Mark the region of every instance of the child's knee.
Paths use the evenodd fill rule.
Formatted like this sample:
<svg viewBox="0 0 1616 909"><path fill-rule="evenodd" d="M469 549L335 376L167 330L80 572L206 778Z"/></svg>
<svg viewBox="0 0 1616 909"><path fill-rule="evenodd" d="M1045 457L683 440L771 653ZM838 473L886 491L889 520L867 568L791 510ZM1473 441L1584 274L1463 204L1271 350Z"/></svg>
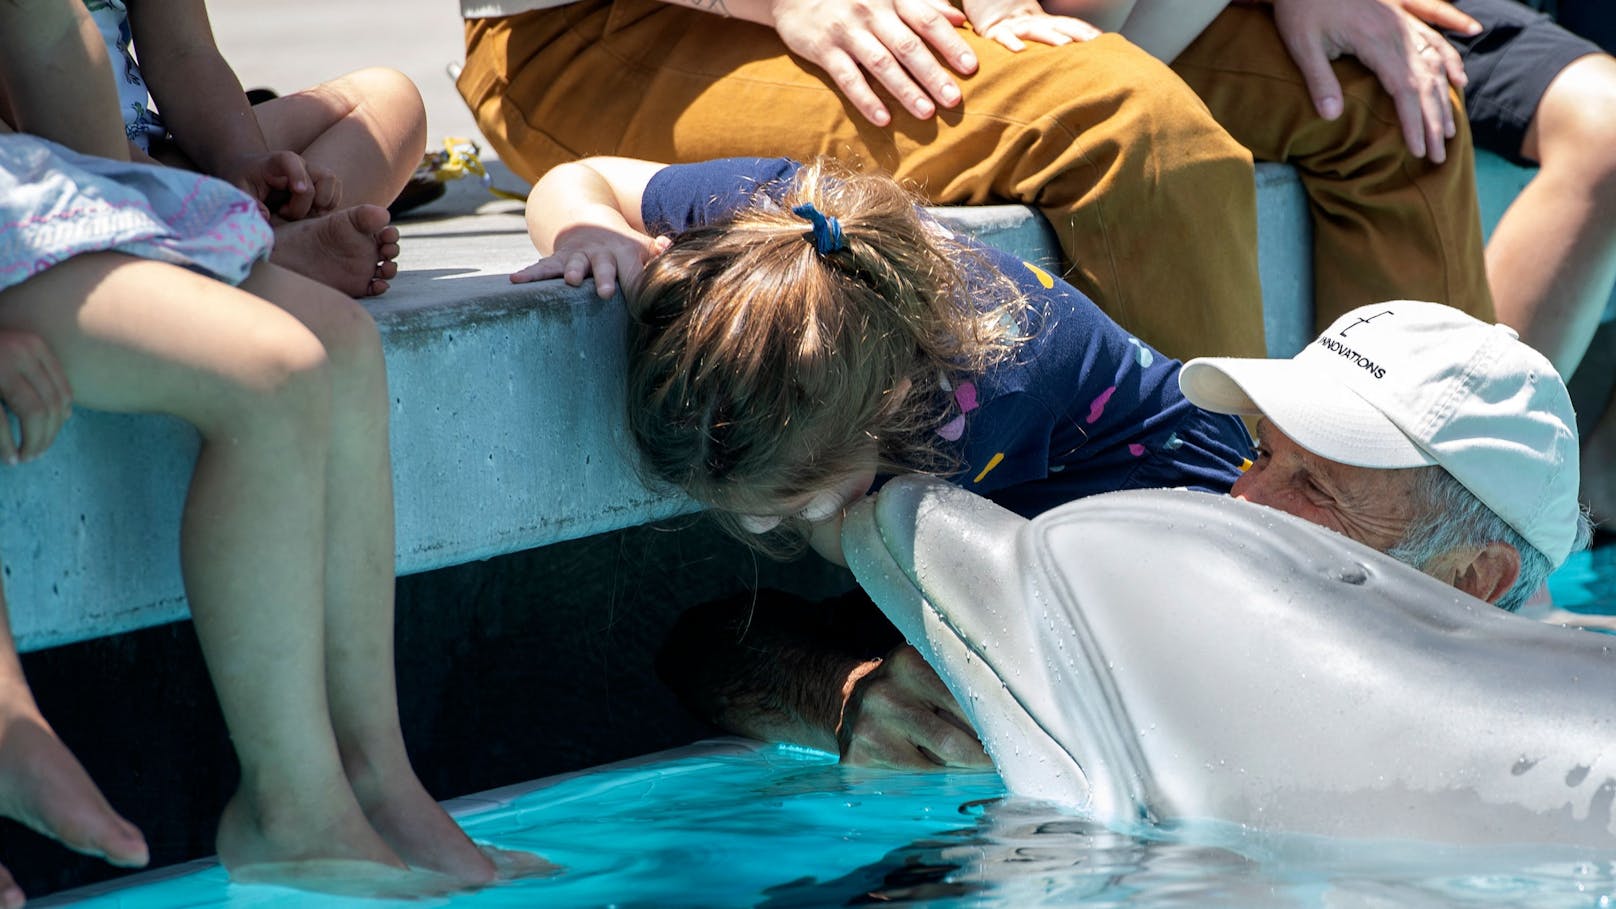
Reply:
<svg viewBox="0 0 1616 909"><path fill-rule="evenodd" d="M318 317L311 322L310 327L318 341L323 347L331 367L338 375L337 381L351 380L358 374L381 374L384 370L383 352L378 327L368 310L356 300L334 293L318 307Z"/></svg>
<svg viewBox="0 0 1616 909"><path fill-rule="evenodd" d="M281 434L289 428L301 433L324 432L329 420L332 379L331 361L321 340L298 323L263 329L241 337L231 355L232 368L208 393L211 405L193 418L204 434L223 432L234 439L264 433Z"/></svg>
<svg viewBox="0 0 1616 909"><path fill-rule="evenodd" d="M420 91L410 78L397 70L385 67L371 67L350 74L343 78L352 84L360 103L373 109L375 115L385 119L395 128L421 134L423 147L426 128L426 112Z"/></svg>

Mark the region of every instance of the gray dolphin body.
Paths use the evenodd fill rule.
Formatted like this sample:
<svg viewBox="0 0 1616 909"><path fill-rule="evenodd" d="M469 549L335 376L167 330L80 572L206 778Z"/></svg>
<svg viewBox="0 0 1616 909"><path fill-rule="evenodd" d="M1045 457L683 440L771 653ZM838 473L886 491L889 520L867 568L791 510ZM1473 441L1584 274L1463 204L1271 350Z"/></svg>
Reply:
<svg viewBox="0 0 1616 909"><path fill-rule="evenodd" d="M1537 843L1616 848L1616 637L1538 623L1501 611L1338 534L1280 512L1221 496L1168 490L1116 493L1073 502L1030 522L958 487L926 478L900 478L848 513L843 548L862 586L941 675L972 719L1011 792L1075 805L1110 825L1126 828L1175 819L1217 819L1282 832L1482 844Z"/></svg>

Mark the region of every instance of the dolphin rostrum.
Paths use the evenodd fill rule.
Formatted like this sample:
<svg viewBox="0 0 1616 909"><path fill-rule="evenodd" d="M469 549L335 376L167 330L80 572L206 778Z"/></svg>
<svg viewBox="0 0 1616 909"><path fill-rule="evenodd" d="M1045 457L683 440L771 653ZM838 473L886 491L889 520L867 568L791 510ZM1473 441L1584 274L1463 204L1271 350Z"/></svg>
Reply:
<svg viewBox="0 0 1616 909"><path fill-rule="evenodd" d="M843 549L861 585L945 680L975 725L1012 793L1070 804L1115 827L1130 828L1173 820L1212 819L1277 832L1486 844L1533 843L1616 848L1616 637L1539 623L1497 609L1339 534L1269 508L1221 496L1175 490L1130 491L1081 499L1030 521L938 479L897 478L847 514Z"/></svg>

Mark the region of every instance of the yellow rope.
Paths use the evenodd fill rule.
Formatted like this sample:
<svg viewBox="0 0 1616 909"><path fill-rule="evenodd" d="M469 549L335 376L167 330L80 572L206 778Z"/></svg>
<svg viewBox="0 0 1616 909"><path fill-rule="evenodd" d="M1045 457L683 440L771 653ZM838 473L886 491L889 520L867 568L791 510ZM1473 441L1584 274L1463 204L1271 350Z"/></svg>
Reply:
<svg viewBox="0 0 1616 909"><path fill-rule="evenodd" d="M492 195L498 198L525 202L525 195L493 186L491 177L480 159L480 148L474 141L458 137L446 137L443 151L427 152L416 174L417 177L428 177L439 182L447 182L475 175L481 184Z"/></svg>

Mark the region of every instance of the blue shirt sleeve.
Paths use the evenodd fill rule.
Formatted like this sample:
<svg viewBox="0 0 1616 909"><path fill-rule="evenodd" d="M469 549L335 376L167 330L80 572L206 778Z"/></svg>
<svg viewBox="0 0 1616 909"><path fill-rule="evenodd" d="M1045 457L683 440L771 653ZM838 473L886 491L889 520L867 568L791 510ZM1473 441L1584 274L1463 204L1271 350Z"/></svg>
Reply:
<svg viewBox="0 0 1616 909"><path fill-rule="evenodd" d="M655 236L678 233L730 219L738 212L758 203L760 198L779 202L801 165L793 160L782 158L726 158L685 165L669 165L653 175L642 195L642 218L649 234Z"/></svg>

